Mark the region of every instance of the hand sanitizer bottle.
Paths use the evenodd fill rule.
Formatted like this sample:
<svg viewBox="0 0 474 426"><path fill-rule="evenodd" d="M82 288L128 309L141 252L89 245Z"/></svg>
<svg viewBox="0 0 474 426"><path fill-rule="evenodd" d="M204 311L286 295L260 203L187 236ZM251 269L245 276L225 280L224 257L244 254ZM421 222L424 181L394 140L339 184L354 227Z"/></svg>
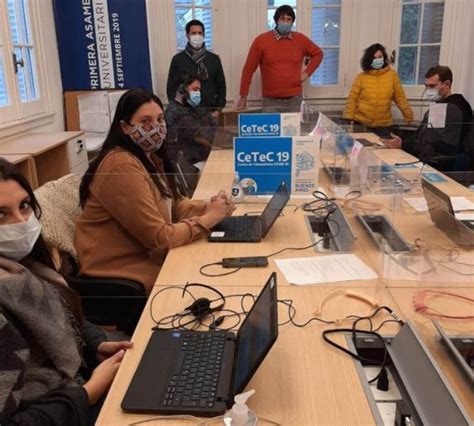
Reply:
<svg viewBox="0 0 474 426"><path fill-rule="evenodd" d="M232 199L235 203L242 203L244 200L244 192L240 182L239 172L235 172L235 174L231 189L231 193Z"/></svg>
<svg viewBox="0 0 474 426"><path fill-rule="evenodd" d="M255 426L257 423L257 417L255 413L246 406L246 401L256 392L253 389L249 391L242 394L235 395L234 400L235 402L231 409L227 411L224 417L224 422L226 425L239 426ZM229 423L229 417L231 420Z"/></svg>

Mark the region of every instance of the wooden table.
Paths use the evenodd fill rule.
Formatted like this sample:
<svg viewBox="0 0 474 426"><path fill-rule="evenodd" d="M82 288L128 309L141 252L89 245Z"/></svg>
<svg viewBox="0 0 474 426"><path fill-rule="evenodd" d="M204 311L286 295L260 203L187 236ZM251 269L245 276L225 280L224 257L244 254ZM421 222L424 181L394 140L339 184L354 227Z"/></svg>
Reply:
<svg viewBox="0 0 474 426"><path fill-rule="evenodd" d="M352 359L328 346L323 340L321 334L326 326L320 323L312 323L304 328L286 325L279 328L279 336L274 346L247 387L256 391L248 405L261 417L278 422L283 425L348 424L375 424ZM142 415L122 412L120 405L151 334L151 328L154 324L150 314L150 305L154 295L161 287L155 285L133 338L134 347L127 352L97 421L97 425L122 425L153 418L153 415ZM278 299L293 299L297 312L295 321L302 323L310 318L324 296L335 290L324 286L319 288L278 286ZM371 311L370 306L357 299L339 295L328 301L324 307L322 318L328 319L341 318L350 314L365 315ZM182 309L190 303L190 296L181 299L181 291L168 289L168 294L161 294L155 299L152 307L153 315L159 318ZM366 296L391 306L396 305L386 290L378 287L368 287L354 289ZM256 296L268 277L260 281L261 286L223 286L219 288L227 295L251 292ZM282 304L279 308L279 323L285 322L288 318L288 311ZM239 309L239 298L229 298L227 303L230 308ZM388 334L396 332L398 325L388 324L383 329ZM152 422L146 424L184 424L179 421L171 422L167 419L166 423ZM210 296L206 291L196 291L195 296ZM389 317L385 314L380 314L377 324Z"/></svg>
<svg viewBox="0 0 474 426"><path fill-rule="evenodd" d="M380 275L378 279L366 281L354 281L314 286L294 286L288 283L272 260L267 268L247 269L226 277L212 278L200 276L199 269L202 264L220 261L222 257L266 255L284 247L307 245L311 242L302 210L294 207L305 200L292 198L264 240L257 244L208 243L204 240L171 250L161 271L144 312L133 336L134 348L127 352L98 419L97 425L127 424L156 417L121 412L120 405L150 336L153 323L150 312L157 318L182 310L190 302L175 290L166 290L150 305L154 295L168 285L182 285L189 281L206 283L221 289L226 295L247 292L258 293L272 271L277 271L279 299L292 298L297 309L296 321L302 323L310 318L324 296L336 290L352 289L391 307L401 316L412 319L450 381L456 393L467 407L472 396L448 357L439 355L442 351L435 343L433 328L419 321L411 306L411 299L415 289L422 285L434 288L444 285L457 286L456 291L473 293L474 283L467 279L458 283L437 281L433 275L421 276L419 280L403 279L399 275L384 276L387 258L367 234L355 217L355 212L346 207L344 211L358 238L354 246L354 253ZM246 389L256 388L257 393L248 403L259 416L287 425L373 425L375 421L365 395L353 361L350 357L327 346L322 339L321 332L328 325L312 323L303 329L288 324L279 328L279 339ZM233 179L233 167L232 150L212 151L194 197L207 199L220 189L229 190ZM411 242L420 234L434 236L430 239L444 246L449 242L434 226L427 215L415 215L409 210L404 214L398 213L393 219ZM340 318L350 314L366 314L372 309L362 301L339 294L325 304L323 318ZM238 206L238 213L261 211L268 199L253 198ZM300 257L318 255L312 248L299 252L288 252L278 257ZM389 199L367 195L368 199L382 203L381 213L389 214ZM398 325L390 323L381 330L385 334L396 333ZM159 420L145 424L184 424L179 421ZM287 311L279 307L280 323L287 317ZM462 329L473 333L472 324L463 323ZM454 181L448 184L455 191L463 192ZM319 182L327 186L328 179L322 174ZM214 273L225 272L220 267L210 270ZM472 405L468 412L474 418ZM199 291L196 296L207 296ZM395 151L393 161L398 162ZM228 298L230 304L237 301Z"/></svg>
<svg viewBox="0 0 474 426"><path fill-rule="evenodd" d="M16 165L28 181L33 189L36 189L38 186L37 174L34 160L32 156L28 154L0 154L0 158L1 157Z"/></svg>
<svg viewBox="0 0 474 426"><path fill-rule="evenodd" d="M37 185L40 186L47 181L54 180L71 172L76 162L85 155L87 161L87 155L84 150L82 157L78 157L74 148L68 145L85 132L79 131L72 131L74 132L39 133L30 133L17 137L12 138L0 144L0 156L17 154L30 155L34 159L37 178Z"/></svg>

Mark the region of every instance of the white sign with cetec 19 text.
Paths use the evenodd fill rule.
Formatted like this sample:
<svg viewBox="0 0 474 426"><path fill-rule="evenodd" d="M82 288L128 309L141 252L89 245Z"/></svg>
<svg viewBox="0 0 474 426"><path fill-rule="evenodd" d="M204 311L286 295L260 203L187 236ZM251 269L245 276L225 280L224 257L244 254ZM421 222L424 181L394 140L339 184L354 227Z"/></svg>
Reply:
<svg viewBox="0 0 474 426"><path fill-rule="evenodd" d="M239 173L240 181L245 194L272 194L283 179L290 184L292 194L303 194L310 193L318 188L319 144L319 138L308 136L298 137L268 137L262 138L258 137L250 138L237 137L234 141L234 151L235 171Z"/></svg>
<svg viewBox="0 0 474 426"><path fill-rule="evenodd" d="M239 114L239 137L245 137L274 136L278 137L289 136L291 137L300 135L300 113L271 113L267 114Z"/></svg>

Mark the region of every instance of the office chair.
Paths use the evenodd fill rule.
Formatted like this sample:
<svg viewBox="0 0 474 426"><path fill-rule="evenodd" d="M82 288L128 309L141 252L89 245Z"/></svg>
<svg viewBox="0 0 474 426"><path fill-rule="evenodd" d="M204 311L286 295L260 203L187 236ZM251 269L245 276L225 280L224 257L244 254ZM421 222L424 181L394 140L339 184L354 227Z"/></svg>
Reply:
<svg viewBox="0 0 474 426"><path fill-rule="evenodd" d="M80 212L79 203L79 193L80 177L71 174L54 181L48 182L36 190L35 194L42 209L41 221L42 225L42 235L52 255L56 268L64 276L70 287L79 294L85 318L98 325L115 326L120 330L131 335L139 319L147 299L146 293L142 284L134 281L109 277L102 278L77 275L79 268L79 263L73 242L75 226L75 221Z"/></svg>
<svg viewBox="0 0 474 426"><path fill-rule="evenodd" d="M182 151L179 151L177 155L177 159L171 162L173 167L179 189L181 193L191 199L199 181L199 169L198 169L187 161Z"/></svg>

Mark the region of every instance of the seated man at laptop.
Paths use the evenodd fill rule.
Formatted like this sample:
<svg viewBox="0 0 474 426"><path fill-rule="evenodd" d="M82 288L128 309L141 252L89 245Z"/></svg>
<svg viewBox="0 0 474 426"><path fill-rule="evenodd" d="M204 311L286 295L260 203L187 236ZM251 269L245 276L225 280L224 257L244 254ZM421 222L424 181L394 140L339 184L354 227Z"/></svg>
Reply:
<svg viewBox="0 0 474 426"><path fill-rule="evenodd" d="M451 90L453 81L452 71L446 66L437 65L429 69L425 75L425 86L424 99L429 102L434 102L438 104L447 104L445 127L434 128L428 123L429 111L425 113L423 120L412 139L403 140L399 137L391 133L392 139L383 141L390 148L400 148L416 156L423 162L432 163L435 168L436 157L445 156L455 156L460 152L463 138L467 135L472 114L471 106L462 94L453 94Z"/></svg>
<svg viewBox="0 0 474 426"><path fill-rule="evenodd" d="M182 79L177 91L175 99L170 102L166 110L165 115L168 128L168 137L170 156L176 158L177 151L182 151L189 162L202 170L202 169L212 147L212 143L216 127L216 122L210 111L203 107L200 107L200 99L201 79L196 75L189 75Z"/></svg>

